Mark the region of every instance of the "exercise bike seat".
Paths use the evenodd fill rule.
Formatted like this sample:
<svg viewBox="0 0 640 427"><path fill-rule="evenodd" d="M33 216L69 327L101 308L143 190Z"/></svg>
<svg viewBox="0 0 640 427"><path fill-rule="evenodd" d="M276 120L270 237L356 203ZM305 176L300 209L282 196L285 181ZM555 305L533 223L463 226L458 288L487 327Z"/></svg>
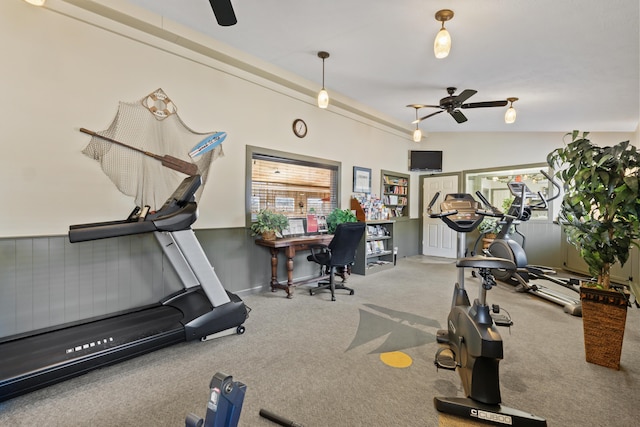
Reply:
<svg viewBox="0 0 640 427"><path fill-rule="evenodd" d="M456 262L456 267L467 268L465 267L474 268L506 269L510 269L512 270L516 268L515 264L511 261L503 258L492 257L478 256L473 256L460 259Z"/></svg>

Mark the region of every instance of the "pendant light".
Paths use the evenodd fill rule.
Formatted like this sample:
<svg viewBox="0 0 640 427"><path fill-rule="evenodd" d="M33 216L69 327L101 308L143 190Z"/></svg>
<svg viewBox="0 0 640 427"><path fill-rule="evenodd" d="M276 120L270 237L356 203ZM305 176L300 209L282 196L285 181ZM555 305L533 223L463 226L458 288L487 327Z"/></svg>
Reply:
<svg viewBox="0 0 640 427"><path fill-rule="evenodd" d="M410 107L415 109L415 114L416 118L415 122L416 126L415 130L413 132L413 141L416 142L420 142L422 139L422 132L419 128L418 111L421 107L422 108L426 106L422 104L410 104L406 107Z"/></svg>
<svg viewBox="0 0 640 427"><path fill-rule="evenodd" d="M510 101L510 105L508 109L505 114L505 123L510 124L515 122L516 118L516 111L513 107L512 103L516 101L520 98L515 97L506 98L509 103Z"/></svg>
<svg viewBox="0 0 640 427"><path fill-rule="evenodd" d="M451 46L451 38L449 33L444 26L444 22L452 19L454 15L454 12L448 9L444 9L436 12L435 17L436 20L442 23L441 29L437 34L434 43L434 51L435 57L439 59L446 58L450 52Z"/></svg>
<svg viewBox="0 0 640 427"><path fill-rule="evenodd" d="M323 67L322 68L322 88L319 92L317 98L318 107L322 109L326 109L329 104L329 96L324 86L325 71L324 66L325 59L331 55L327 52L323 51L319 51L317 54L322 60Z"/></svg>

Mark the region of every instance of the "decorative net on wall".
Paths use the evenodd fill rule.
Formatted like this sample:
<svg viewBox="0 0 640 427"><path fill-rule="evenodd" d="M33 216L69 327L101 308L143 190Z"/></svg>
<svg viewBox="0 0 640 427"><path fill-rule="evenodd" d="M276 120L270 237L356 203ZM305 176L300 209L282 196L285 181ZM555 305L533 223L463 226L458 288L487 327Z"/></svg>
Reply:
<svg viewBox="0 0 640 427"><path fill-rule="evenodd" d="M192 130L181 120L177 113L177 108L162 90L158 89L139 101L130 103L120 102L116 116L108 129L94 133L118 141L141 150L159 155L168 155L189 162L195 163L203 183L196 194L196 199L199 199L206 183L211 163L224 153L220 144L212 149L191 158L188 153L200 142L218 132L199 133ZM102 139L98 136L93 136L83 151L84 154L100 162L102 169L122 193L134 197L136 205L142 207L148 205L153 210L159 209L187 175L163 166L161 161L145 154Z"/></svg>

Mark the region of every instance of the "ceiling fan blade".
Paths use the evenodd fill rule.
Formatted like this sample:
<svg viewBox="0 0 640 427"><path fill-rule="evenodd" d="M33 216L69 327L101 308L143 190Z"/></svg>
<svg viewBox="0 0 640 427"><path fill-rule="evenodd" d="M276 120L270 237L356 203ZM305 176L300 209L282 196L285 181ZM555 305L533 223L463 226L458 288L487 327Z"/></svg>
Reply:
<svg viewBox="0 0 640 427"><path fill-rule="evenodd" d="M422 117L417 120L415 120L411 123L414 124L421 122L423 120L438 114L443 112L445 110L442 110L435 112L428 115Z"/></svg>
<svg viewBox="0 0 640 427"><path fill-rule="evenodd" d="M475 90L467 89L465 90L455 97L454 102L455 104L461 103L465 101L472 96L478 92Z"/></svg>
<svg viewBox="0 0 640 427"><path fill-rule="evenodd" d="M467 119L465 115L459 110L454 110L449 113L454 119L455 119L457 123L462 123L467 121Z"/></svg>
<svg viewBox="0 0 640 427"><path fill-rule="evenodd" d="M217 21L219 25L224 26L231 26L236 24L237 20L230 0L209 0L211 6Z"/></svg>
<svg viewBox="0 0 640 427"><path fill-rule="evenodd" d="M473 108L494 107L502 107L507 105L509 101L503 100L499 101L491 101L483 102L469 103L461 105L461 108Z"/></svg>

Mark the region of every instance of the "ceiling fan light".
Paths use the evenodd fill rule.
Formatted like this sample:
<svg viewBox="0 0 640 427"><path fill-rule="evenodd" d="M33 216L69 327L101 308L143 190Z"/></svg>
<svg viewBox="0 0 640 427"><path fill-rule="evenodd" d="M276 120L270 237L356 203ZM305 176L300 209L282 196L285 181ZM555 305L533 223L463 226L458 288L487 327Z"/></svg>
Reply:
<svg viewBox="0 0 640 427"><path fill-rule="evenodd" d="M451 38L449 33L443 25L441 30L437 34L434 43L434 51L435 57L439 59L446 58L449 54L451 47Z"/></svg>
<svg viewBox="0 0 640 427"><path fill-rule="evenodd" d="M418 128L416 128L413 133L413 141L416 142L420 142L422 138L422 133L420 129Z"/></svg>
<svg viewBox="0 0 640 427"><path fill-rule="evenodd" d="M515 122L516 118L516 111L511 105L506 112L505 115L505 123L510 124Z"/></svg>
<svg viewBox="0 0 640 427"><path fill-rule="evenodd" d="M516 97L510 97L506 99L508 103L509 101L509 107L505 114L505 123L510 124L515 122L516 118L516 111L513 107L513 102L517 101L520 99Z"/></svg>
<svg viewBox="0 0 640 427"><path fill-rule="evenodd" d="M328 107L329 103L329 96L327 91L324 88L319 91L317 98L317 101L318 107L322 109L326 109Z"/></svg>

